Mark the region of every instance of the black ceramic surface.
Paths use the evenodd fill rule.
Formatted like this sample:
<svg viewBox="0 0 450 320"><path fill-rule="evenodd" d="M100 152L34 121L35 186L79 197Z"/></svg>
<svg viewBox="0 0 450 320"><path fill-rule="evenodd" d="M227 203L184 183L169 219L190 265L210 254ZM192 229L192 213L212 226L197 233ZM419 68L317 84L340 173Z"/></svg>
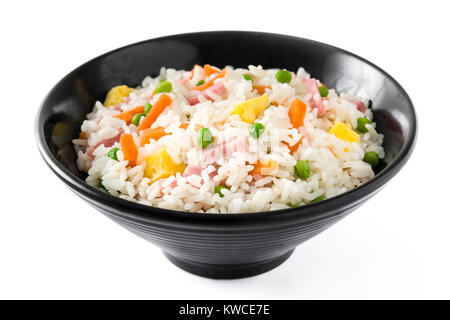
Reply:
<svg viewBox="0 0 450 320"><path fill-rule="evenodd" d="M214 278L234 278L250 276L270 270L288 258L296 246L324 230L355 209L381 189L403 166L411 154L415 141L417 124L413 105L407 94L399 84L385 72L369 62L346 51L321 43L294 37L273 34L250 32L206 32L171 36L137 43L105 54L82 65L57 83L42 103L36 118L36 132L39 149L45 161L56 175L75 193L103 213L127 229L157 245L174 264L194 274ZM265 68L284 68L295 71L302 65L314 77L320 79L331 88L355 94L363 94L373 100L373 111L378 130L386 136L384 146L389 159L386 167L367 183L342 195L314 204L284 210L246 214L201 214L172 211L142 205L117 198L91 187L84 182L85 175L77 169L71 139L77 137L83 120L91 110L96 100L103 100L107 91L112 87L121 84L137 87L146 75L156 76L162 66L188 70L195 64L206 63L221 67L228 65L236 67L246 67L250 64L261 65Z"/></svg>

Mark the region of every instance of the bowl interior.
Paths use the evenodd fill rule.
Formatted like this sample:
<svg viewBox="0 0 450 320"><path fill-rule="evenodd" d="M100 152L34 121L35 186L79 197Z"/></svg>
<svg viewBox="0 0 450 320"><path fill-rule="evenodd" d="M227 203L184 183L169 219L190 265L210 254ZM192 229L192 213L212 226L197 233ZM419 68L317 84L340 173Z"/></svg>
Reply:
<svg viewBox="0 0 450 320"><path fill-rule="evenodd" d="M416 119L411 102L405 91L389 75L370 63L352 54L328 45L304 39L279 35L250 32L207 32L172 36L138 43L107 53L86 63L72 72L60 81L50 92L44 101L37 120L37 129L42 137L42 142L59 163L80 179L84 179L86 175L78 170L76 164L76 157L71 141L78 136L81 124L97 100L103 101L106 93L111 87L121 84L137 87L147 75L156 76L162 66L189 70L195 64L202 65L206 63L221 67L228 65L236 67L248 67L248 65L261 65L265 68L285 68L295 72L301 65L314 77L340 92L347 92L371 99L377 130L385 135L384 147L387 155L386 160L387 166L397 158L404 148L410 148L413 143L416 130Z"/></svg>

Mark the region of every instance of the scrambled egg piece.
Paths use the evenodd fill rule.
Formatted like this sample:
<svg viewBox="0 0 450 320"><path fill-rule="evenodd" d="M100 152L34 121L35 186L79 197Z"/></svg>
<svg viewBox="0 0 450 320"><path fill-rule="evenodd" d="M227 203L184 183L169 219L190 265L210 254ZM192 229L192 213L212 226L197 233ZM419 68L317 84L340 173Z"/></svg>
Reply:
<svg viewBox="0 0 450 320"><path fill-rule="evenodd" d="M123 102L123 98L128 97L130 93L136 90L125 85L124 85L114 87L108 92L103 105L107 108L110 106L112 106Z"/></svg>
<svg viewBox="0 0 450 320"><path fill-rule="evenodd" d="M348 126L342 122L338 122L333 125L333 126L329 131L328 133L334 135L338 138L344 141L352 143L354 142L359 143L360 136Z"/></svg>
<svg viewBox="0 0 450 320"><path fill-rule="evenodd" d="M264 95L251 99L247 100L237 105L231 114L238 114L242 121L249 123L253 123L259 114L268 107L269 103L269 99L267 94L262 94Z"/></svg>
<svg viewBox="0 0 450 320"><path fill-rule="evenodd" d="M175 164L170 156L165 149L163 149L145 158L146 166L144 172L144 176L150 179L150 184L151 184L160 179L167 178L172 175L174 175L178 172L181 174L185 171L186 165L182 163L180 164Z"/></svg>

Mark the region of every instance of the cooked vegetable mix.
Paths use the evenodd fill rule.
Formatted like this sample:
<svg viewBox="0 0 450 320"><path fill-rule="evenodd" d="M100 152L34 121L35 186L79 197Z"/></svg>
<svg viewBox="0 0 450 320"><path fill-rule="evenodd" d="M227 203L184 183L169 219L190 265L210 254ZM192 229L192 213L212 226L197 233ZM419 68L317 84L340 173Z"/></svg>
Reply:
<svg viewBox="0 0 450 320"><path fill-rule="evenodd" d="M357 127L358 131L364 133L368 132L368 129L366 128L366 124L371 124L371 121L363 117L361 117L357 119Z"/></svg>
<svg viewBox="0 0 450 320"><path fill-rule="evenodd" d="M153 106L150 102L147 102L144 107L144 115L147 115Z"/></svg>
<svg viewBox="0 0 450 320"><path fill-rule="evenodd" d="M201 128L197 133L197 143L201 148L205 148L207 147L214 142L214 138L210 129L206 128Z"/></svg>
<svg viewBox="0 0 450 320"><path fill-rule="evenodd" d="M292 81L292 76L290 72L286 70L279 70L275 75L276 80L281 83L290 83L291 79Z"/></svg>
<svg viewBox="0 0 450 320"><path fill-rule="evenodd" d="M220 186L215 187L215 193L219 194L219 195L222 199L224 196L224 194L222 192L223 189L228 189L224 186L222 185L218 185Z"/></svg>
<svg viewBox="0 0 450 320"><path fill-rule="evenodd" d="M382 134L377 133L369 100L345 93L340 93L311 76L301 67L295 73L285 69L264 69L260 66L235 69L229 66L222 68L208 64L191 66L187 71L162 68L160 76L143 78L142 86L135 88L119 85L109 90L103 103L97 102L93 110L83 122L79 136L74 141L78 168L87 173L86 182L92 186L124 199L165 209L218 214L278 210L318 202L340 194L372 179L386 165Z"/></svg>
<svg viewBox="0 0 450 320"><path fill-rule="evenodd" d="M263 124L259 123L256 123L252 125L249 132L250 136L256 139L260 137L260 135L264 132L265 128Z"/></svg>
<svg viewBox="0 0 450 320"><path fill-rule="evenodd" d="M374 168L378 166L379 162L379 157L377 153L373 151L371 151L366 153L365 154L363 160L365 162L369 164Z"/></svg>
<svg viewBox="0 0 450 320"><path fill-rule="evenodd" d="M118 161L117 155L117 151L121 150L120 149L116 147L113 148L112 147L108 153L108 157L114 160Z"/></svg>
<svg viewBox="0 0 450 320"><path fill-rule="evenodd" d="M166 92L166 93L171 91L172 90L172 86L171 82L170 82L166 80L162 80L155 89L155 92L156 94Z"/></svg>
<svg viewBox="0 0 450 320"><path fill-rule="evenodd" d="M324 200L327 198L324 196L320 196L310 201L310 203L316 203Z"/></svg>
<svg viewBox="0 0 450 320"><path fill-rule="evenodd" d="M327 97L329 92L328 93L328 88L324 86L319 86L319 90L321 97Z"/></svg>
<svg viewBox="0 0 450 320"><path fill-rule="evenodd" d="M143 113L138 113L134 115L131 122L136 126L138 126L142 117L146 115Z"/></svg>
<svg viewBox="0 0 450 320"><path fill-rule="evenodd" d="M302 179L307 179L310 175L310 167L308 161L298 160L295 166L295 172L298 177Z"/></svg>

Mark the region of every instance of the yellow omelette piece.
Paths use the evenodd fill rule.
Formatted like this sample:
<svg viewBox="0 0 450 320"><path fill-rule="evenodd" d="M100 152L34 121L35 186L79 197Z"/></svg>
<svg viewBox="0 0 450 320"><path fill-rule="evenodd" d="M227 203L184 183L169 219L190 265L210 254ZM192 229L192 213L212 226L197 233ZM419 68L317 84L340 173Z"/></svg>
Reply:
<svg viewBox="0 0 450 320"><path fill-rule="evenodd" d="M165 149L161 149L161 150L145 158L146 166L144 172L144 176L150 179L150 184L151 184L160 179L168 178L172 175L174 175L178 172L181 174L185 171L186 165L182 163L180 164L175 164L170 156Z"/></svg>
<svg viewBox="0 0 450 320"><path fill-rule="evenodd" d="M341 122L336 122L333 126L329 131L328 133L334 135L338 138L344 141L352 143L355 142L359 143L360 135L354 131L349 127L345 124Z"/></svg>
<svg viewBox="0 0 450 320"><path fill-rule="evenodd" d="M117 104L122 103L124 98L128 97L130 93L136 90L125 85L121 85L119 86L113 87L107 94L107 95L103 104L106 108Z"/></svg>
<svg viewBox="0 0 450 320"><path fill-rule="evenodd" d="M260 113L268 107L269 103L269 99L267 94L262 94L264 95L254 98L250 99L238 104L230 115L238 114L242 121L249 123L253 123Z"/></svg>

